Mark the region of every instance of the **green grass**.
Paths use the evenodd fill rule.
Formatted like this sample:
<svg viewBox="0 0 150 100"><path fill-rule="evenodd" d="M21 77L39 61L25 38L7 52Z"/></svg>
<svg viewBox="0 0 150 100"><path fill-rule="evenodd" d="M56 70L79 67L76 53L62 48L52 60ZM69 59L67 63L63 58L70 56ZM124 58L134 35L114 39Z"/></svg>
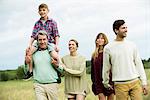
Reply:
<svg viewBox="0 0 150 100"><path fill-rule="evenodd" d="M32 81L24 82L26 81L8 81L4 82L0 82L0 93L1 91L0 96L0 100L34 100L34 94L32 86L33 86L32 83Z"/></svg>
<svg viewBox="0 0 150 100"><path fill-rule="evenodd" d="M15 80L12 81L0 82L0 100L35 100L35 97L33 87L33 82L31 81ZM62 78L62 83L60 84L59 93L59 100L65 100L64 89L64 83ZM94 96L93 92L92 94L92 90L88 96L87 94L86 100L98 100L97 96ZM149 89L150 89L150 69L146 69L147 76L149 85ZM91 90L91 82L90 75L88 75L88 83ZM149 95L145 96L144 95L144 100L149 100L150 96L150 91L149 91Z"/></svg>

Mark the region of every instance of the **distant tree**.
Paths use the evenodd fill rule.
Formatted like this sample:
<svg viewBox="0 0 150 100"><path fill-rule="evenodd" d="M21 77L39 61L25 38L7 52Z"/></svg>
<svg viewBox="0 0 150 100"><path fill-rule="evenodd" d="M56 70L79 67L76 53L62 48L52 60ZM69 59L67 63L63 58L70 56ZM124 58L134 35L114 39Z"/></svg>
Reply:
<svg viewBox="0 0 150 100"><path fill-rule="evenodd" d="M144 63L148 61L144 59L143 61L142 59L142 63Z"/></svg>
<svg viewBox="0 0 150 100"><path fill-rule="evenodd" d="M3 81L7 81L9 77L8 78L8 73L4 72L3 71L0 75L0 80Z"/></svg>
<svg viewBox="0 0 150 100"><path fill-rule="evenodd" d="M23 66L19 66L17 70L16 76L17 74L17 79L23 79L24 77L24 71Z"/></svg>
<svg viewBox="0 0 150 100"><path fill-rule="evenodd" d="M149 57L148 62L150 62L150 58Z"/></svg>
<svg viewBox="0 0 150 100"><path fill-rule="evenodd" d="M145 70L146 69L150 68L150 57L148 60L144 60L146 59L142 60Z"/></svg>
<svg viewBox="0 0 150 100"><path fill-rule="evenodd" d="M86 67L87 67L91 66L91 62L92 61L88 60L86 62Z"/></svg>
<svg viewBox="0 0 150 100"><path fill-rule="evenodd" d="M92 61L88 60L86 62L86 72L87 74L91 74L91 62Z"/></svg>

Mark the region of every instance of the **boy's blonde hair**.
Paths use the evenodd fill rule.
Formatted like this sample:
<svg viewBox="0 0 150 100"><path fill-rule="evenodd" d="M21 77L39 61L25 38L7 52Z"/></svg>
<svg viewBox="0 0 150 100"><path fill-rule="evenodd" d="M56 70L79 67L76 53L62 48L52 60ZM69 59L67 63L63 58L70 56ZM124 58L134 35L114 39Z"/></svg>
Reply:
<svg viewBox="0 0 150 100"><path fill-rule="evenodd" d="M40 10L41 8L45 8L49 10L47 5L43 3L41 4L40 4L38 9Z"/></svg>

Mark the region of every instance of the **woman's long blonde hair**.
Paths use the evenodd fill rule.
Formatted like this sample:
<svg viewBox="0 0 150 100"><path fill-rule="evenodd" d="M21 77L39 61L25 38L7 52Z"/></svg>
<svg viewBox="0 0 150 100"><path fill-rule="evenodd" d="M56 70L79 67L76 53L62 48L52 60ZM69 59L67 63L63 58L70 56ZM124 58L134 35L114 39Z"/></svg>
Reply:
<svg viewBox="0 0 150 100"><path fill-rule="evenodd" d="M108 44L108 40L106 35L104 33L100 33L96 36L95 43L95 50L92 55L92 58L95 58L93 59L97 58L99 53L104 51L103 50L103 49L106 44ZM103 46L99 46L96 42L97 40L101 35L104 39L104 45Z"/></svg>

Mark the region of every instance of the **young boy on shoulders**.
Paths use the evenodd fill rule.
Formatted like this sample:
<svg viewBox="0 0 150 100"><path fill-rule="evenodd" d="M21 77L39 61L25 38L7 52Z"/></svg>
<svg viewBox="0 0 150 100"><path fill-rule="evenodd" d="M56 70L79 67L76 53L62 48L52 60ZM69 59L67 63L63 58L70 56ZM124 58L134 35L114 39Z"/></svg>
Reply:
<svg viewBox="0 0 150 100"><path fill-rule="evenodd" d="M59 37L60 37L58 32L57 23L52 19L48 17L49 10L47 5L43 3L39 5L38 12L41 18L36 22L33 28L33 30L30 40L28 50L30 50L31 54L29 55L25 55L28 56L32 56L33 53L37 51L38 47L38 46L37 42L33 42L37 39L37 36L39 32L43 32L47 33L48 39L48 43L49 43L48 47L48 51L51 47L51 46L55 48L53 49L57 52L59 52L58 41L59 43ZM26 79L30 78L33 74L32 61L32 59L29 64L29 72L28 70L26 77L25 75L25 79ZM57 62L59 58L56 57L52 55L50 55L52 58L57 60Z"/></svg>

